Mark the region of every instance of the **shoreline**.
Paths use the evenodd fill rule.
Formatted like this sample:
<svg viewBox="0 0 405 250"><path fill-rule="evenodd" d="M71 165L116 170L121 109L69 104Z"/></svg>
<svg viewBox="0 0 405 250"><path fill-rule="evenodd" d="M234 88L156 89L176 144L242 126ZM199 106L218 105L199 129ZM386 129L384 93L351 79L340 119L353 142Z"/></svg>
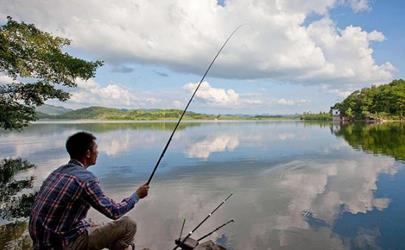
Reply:
<svg viewBox="0 0 405 250"><path fill-rule="evenodd" d="M32 124L70 124L101 123L157 123L175 123L179 120L108 120L86 119L79 119L77 120L38 120L29 123ZM191 120L182 120L181 123L222 123L245 122L266 122L271 121L273 122L302 121L298 119L239 119L221 120L217 120L193 119Z"/></svg>

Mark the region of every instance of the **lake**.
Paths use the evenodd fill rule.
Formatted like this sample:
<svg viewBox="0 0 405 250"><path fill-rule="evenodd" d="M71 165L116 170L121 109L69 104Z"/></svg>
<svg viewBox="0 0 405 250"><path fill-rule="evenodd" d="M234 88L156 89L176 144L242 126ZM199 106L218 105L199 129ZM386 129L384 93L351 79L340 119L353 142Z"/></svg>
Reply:
<svg viewBox="0 0 405 250"><path fill-rule="evenodd" d="M180 126L152 182L149 196L139 202L129 215L137 221L138 229L136 239L137 245L157 249L171 249L174 245L174 239L179 236L182 219L186 218L185 232L189 232L195 226L230 193L235 193L192 237L197 238L232 218L236 221L208 237L232 249L405 249L405 124L366 125L362 124L348 125L308 123L296 121L246 122L186 122ZM28 173L34 177L36 189L50 172L69 160L64 145L68 136L80 130L90 131L97 137L99 156L96 165L90 168L99 178L106 193L116 200L121 200L135 191L137 187L146 181L173 128L174 123L97 123L33 124L22 132L0 132L0 157L23 157L38 166ZM108 220L92 209L88 216L99 224Z"/></svg>

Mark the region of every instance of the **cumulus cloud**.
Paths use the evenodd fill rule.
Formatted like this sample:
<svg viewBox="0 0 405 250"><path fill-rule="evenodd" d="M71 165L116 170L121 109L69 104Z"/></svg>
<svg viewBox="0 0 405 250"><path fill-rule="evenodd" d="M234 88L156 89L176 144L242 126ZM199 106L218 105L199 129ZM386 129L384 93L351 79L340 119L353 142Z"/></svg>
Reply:
<svg viewBox="0 0 405 250"><path fill-rule="evenodd" d="M340 29L328 16L330 10L340 5L350 6L354 11L370 10L370 3L366 0L316 0L306 1L290 0L282 1L270 0L240 0L226 1L223 6L217 4L216 0L165 1L159 0L134 2L129 0L118 1L108 0L101 4L96 0L82 1L77 0L69 1L44 1L36 0L30 1L18 0L12 1L0 0L0 15L3 19L7 15L32 23L43 29L71 39L73 46L112 64L147 63L164 66L177 71L200 74L225 38L234 28L243 23L250 25L240 30L220 56L210 75L219 77L244 79L263 78L271 78L279 81L303 84L327 84L336 89L347 88L347 84L356 85L377 82L386 82L392 79L394 67L388 62L376 64L370 42L379 42L384 39L383 34L377 31L367 32L360 27L350 26ZM318 13L322 18L309 24L304 21L312 13Z"/></svg>
<svg viewBox="0 0 405 250"><path fill-rule="evenodd" d="M69 101L70 102L85 105L99 105L113 107L133 107L138 100L135 94L129 90L116 84L111 83L106 86L102 86L93 79L86 80L88 81L80 80L77 81L77 89L73 90L73 92Z"/></svg>
<svg viewBox="0 0 405 250"><path fill-rule="evenodd" d="M199 89L196 94L197 98L211 104L227 105L230 104L238 104L239 102L239 94L237 93L232 89L225 90L225 89L211 87L209 83L205 81L203 81ZM192 93L194 92L198 84L199 83L189 83L183 86L183 88L189 92Z"/></svg>
<svg viewBox="0 0 405 250"><path fill-rule="evenodd" d="M346 2L355 12L366 11L364 10L369 10L371 9L370 5L369 0L347 0L343 2Z"/></svg>
<svg viewBox="0 0 405 250"><path fill-rule="evenodd" d="M283 98L276 100L276 104L283 105L292 106L302 104L308 103L309 101L304 99L296 100L291 100Z"/></svg>
<svg viewBox="0 0 405 250"><path fill-rule="evenodd" d="M336 94L335 95L345 98L351 94L353 92L349 89L334 89L329 87L331 86L325 85L321 85L320 90L326 93Z"/></svg>

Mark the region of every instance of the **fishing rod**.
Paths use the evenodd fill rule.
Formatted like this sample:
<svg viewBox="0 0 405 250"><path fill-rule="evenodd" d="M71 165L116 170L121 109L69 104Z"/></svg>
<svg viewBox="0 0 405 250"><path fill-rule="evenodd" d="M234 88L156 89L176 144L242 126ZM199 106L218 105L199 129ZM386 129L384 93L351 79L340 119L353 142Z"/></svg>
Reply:
<svg viewBox="0 0 405 250"><path fill-rule="evenodd" d="M221 47L209 65L207 69L203 75L200 81L192 95L181 115L177 123L168 140L160 156L157 161L153 170L146 184L149 185L161 161L179 125L189 106L199 88L215 61L221 52L228 42L232 37L243 25L240 25L230 34Z"/></svg>
<svg viewBox="0 0 405 250"><path fill-rule="evenodd" d="M197 229L206 221L228 200L233 194L232 192L231 194L226 197L218 206L203 219L195 228L186 235L182 240L180 238L177 242L176 240L176 246L172 249L175 250L180 246L183 245ZM198 241L197 244L198 246ZM193 241L195 241L194 239ZM194 242L193 244L195 244Z"/></svg>
<svg viewBox="0 0 405 250"><path fill-rule="evenodd" d="M225 226L229 224L230 223L236 222L233 220L235 219L231 219L220 226L216 228L210 232L196 240L198 241L198 242L204 239L220 229Z"/></svg>
<svg viewBox="0 0 405 250"><path fill-rule="evenodd" d="M180 233L179 239L183 238L182 237L182 235L185 223L186 219L187 218L183 218L183 221Z"/></svg>
<svg viewBox="0 0 405 250"><path fill-rule="evenodd" d="M231 219L220 226L211 231L205 235L201 237L197 240L195 240L190 237L183 243L182 244L181 238L181 234L179 239L175 240L176 245L180 247L181 249L186 250L190 250L194 249L199 245L200 241L206 238L215 232L229 224L235 222L234 219Z"/></svg>

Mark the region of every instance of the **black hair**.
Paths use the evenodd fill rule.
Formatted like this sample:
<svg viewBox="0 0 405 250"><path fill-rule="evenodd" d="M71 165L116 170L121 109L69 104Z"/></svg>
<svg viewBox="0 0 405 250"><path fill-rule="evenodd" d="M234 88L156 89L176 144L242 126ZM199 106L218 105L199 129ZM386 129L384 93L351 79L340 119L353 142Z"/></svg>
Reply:
<svg viewBox="0 0 405 250"><path fill-rule="evenodd" d="M91 149L94 144L94 139L95 141L96 137L90 133L82 131L74 134L69 137L66 142L66 147L67 151L72 159L79 159L85 155L87 151L87 150Z"/></svg>

